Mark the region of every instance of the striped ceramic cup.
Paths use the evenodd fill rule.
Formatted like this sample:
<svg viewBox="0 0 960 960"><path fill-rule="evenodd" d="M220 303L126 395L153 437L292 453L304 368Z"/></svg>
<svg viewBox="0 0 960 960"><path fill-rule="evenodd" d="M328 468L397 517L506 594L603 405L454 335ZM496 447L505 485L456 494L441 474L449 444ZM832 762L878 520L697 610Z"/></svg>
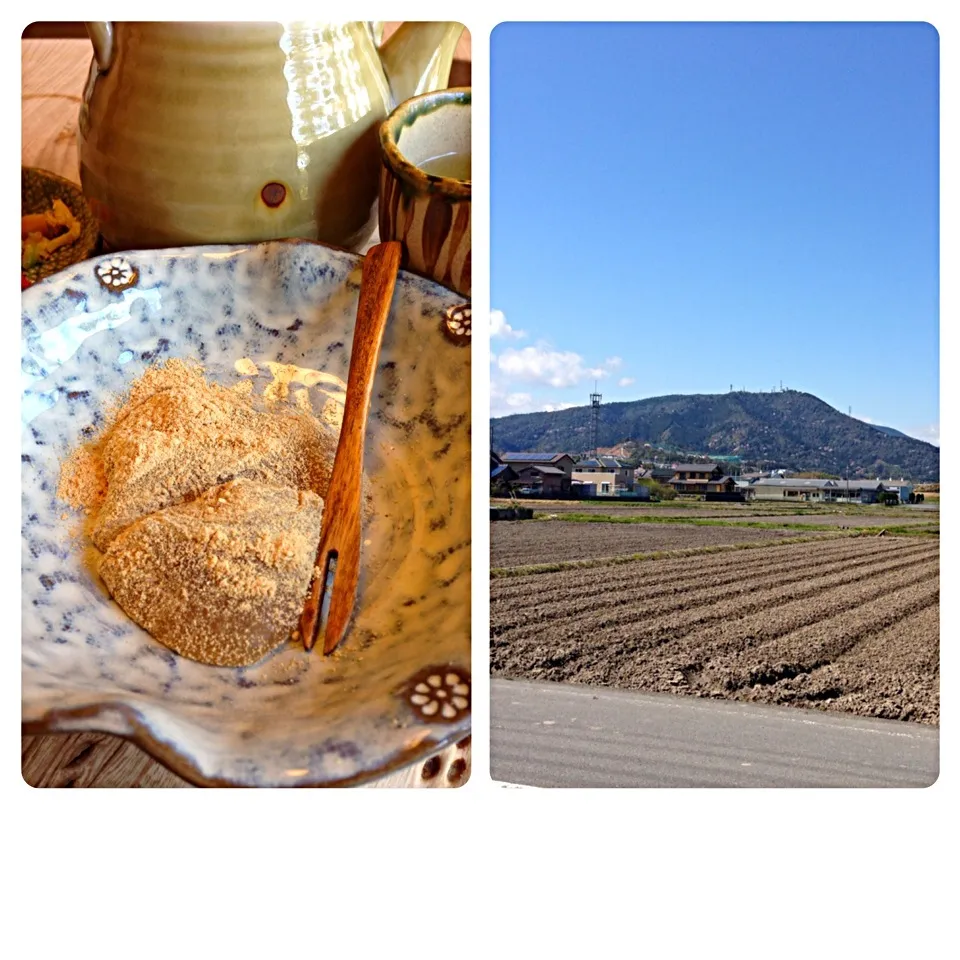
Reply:
<svg viewBox="0 0 960 960"><path fill-rule="evenodd" d="M400 241L404 249L403 266L470 297L471 286L471 88L452 88L415 97L401 104L380 126L381 165L379 203L379 239Z"/></svg>

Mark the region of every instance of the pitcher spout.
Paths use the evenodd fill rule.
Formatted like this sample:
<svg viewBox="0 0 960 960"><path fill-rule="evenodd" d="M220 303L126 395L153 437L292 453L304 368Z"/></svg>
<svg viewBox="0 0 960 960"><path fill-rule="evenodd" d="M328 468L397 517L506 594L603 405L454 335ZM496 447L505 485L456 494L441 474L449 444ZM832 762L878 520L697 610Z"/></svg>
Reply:
<svg viewBox="0 0 960 960"><path fill-rule="evenodd" d="M380 49L381 60L394 104L398 104L414 96L446 87L449 77L457 44L465 28L463 24L452 22L403 22Z"/></svg>

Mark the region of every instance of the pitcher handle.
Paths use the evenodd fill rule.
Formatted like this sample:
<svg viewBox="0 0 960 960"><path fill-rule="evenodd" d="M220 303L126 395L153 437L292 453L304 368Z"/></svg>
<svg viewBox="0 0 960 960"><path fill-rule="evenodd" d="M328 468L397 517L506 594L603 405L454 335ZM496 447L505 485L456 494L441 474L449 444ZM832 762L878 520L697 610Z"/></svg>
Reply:
<svg viewBox="0 0 960 960"><path fill-rule="evenodd" d="M103 73L107 72L112 64L115 50L114 37L114 24L108 20L100 22L85 22L85 27L93 45L94 56L99 72Z"/></svg>

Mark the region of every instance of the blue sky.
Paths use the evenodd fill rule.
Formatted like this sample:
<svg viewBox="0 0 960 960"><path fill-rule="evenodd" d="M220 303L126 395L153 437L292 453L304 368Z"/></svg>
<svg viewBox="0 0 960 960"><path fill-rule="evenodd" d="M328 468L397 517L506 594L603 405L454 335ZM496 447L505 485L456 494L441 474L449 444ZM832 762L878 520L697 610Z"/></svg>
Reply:
<svg viewBox="0 0 960 960"><path fill-rule="evenodd" d="M606 402L666 394L788 387L813 393L846 413L939 443L938 358L938 35L926 24L532 24L502 24L493 32L491 57L492 415L585 404L596 379Z"/></svg>

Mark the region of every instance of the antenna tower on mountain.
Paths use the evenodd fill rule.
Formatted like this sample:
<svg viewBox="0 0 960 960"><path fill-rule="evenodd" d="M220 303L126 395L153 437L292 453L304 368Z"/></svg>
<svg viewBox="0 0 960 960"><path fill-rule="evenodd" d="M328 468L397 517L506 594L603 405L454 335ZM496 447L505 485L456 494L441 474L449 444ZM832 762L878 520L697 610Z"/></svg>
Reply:
<svg viewBox="0 0 960 960"><path fill-rule="evenodd" d="M597 390L597 383L595 380L595 392L590 394L592 421L592 433L593 453L594 457L599 457L598 445L600 408L602 400L602 395Z"/></svg>

